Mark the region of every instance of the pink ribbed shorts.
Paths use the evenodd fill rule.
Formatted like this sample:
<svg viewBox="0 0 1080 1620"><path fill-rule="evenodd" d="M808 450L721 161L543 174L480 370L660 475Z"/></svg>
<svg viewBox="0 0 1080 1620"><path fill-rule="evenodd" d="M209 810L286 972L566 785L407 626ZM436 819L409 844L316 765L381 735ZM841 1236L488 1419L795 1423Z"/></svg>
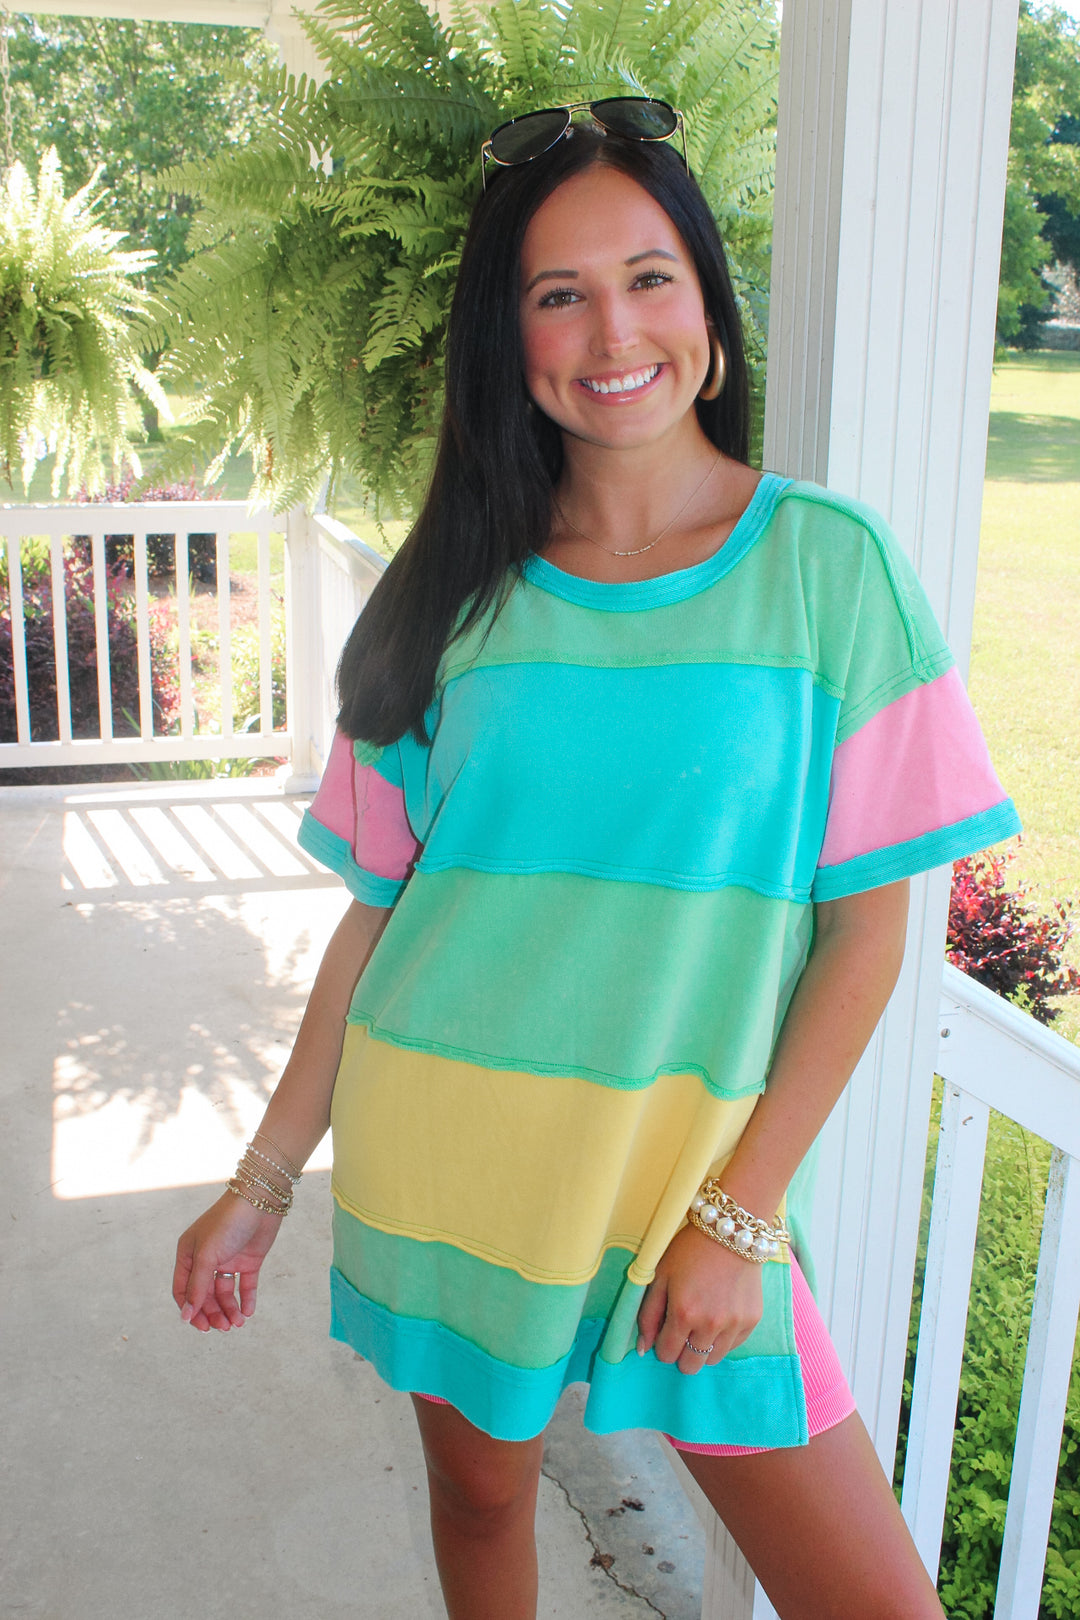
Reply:
<svg viewBox="0 0 1080 1620"><path fill-rule="evenodd" d="M806 1280L792 1254L790 1261L794 1336L802 1371L809 1438L832 1427L855 1411L855 1403L828 1332ZM676 1449L697 1454L721 1456L754 1455L773 1448L684 1442L670 1435L664 1435ZM417 1392L420 1398L435 1404L450 1404L442 1398Z"/></svg>

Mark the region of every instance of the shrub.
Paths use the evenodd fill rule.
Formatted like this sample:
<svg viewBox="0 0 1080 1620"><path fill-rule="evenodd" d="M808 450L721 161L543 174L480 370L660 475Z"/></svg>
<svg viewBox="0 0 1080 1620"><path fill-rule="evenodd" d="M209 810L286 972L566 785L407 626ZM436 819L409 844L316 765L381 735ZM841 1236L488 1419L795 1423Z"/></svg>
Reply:
<svg viewBox="0 0 1080 1620"><path fill-rule="evenodd" d="M181 481L136 487L134 475L128 472L118 483L107 485L101 494L91 494L84 488L77 497L80 504L112 504L132 502L180 502L211 501L220 499L221 492L218 487L202 489L193 476ZM193 532L188 537L189 573L202 584L217 585L216 534ZM170 534L148 534L147 539L148 572L153 577L166 577L175 573L174 535ZM110 567L120 564L126 577L134 577L134 536L130 534L105 535L107 561Z"/></svg>
<svg viewBox="0 0 1080 1620"><path fill-rule="evenodd" d="M964 972L997 993L1020 1004L1040 1022L1049 1025L1061 1012L1049 999L1080 992L1080 972L1063 962L1063 952L1075 928L1071 918L1072 902L1054 902L1050 915L1036 913L1029 904L1030 886L1020 881L1014 889L1006 888L1006 870L1014 855L984 853L958 860L954 865L946 953L948 959Z"/></svg>
<svg viewBox="0 0 1080 1620"><path fill-rule="evenodd" d="M100 736L93 574L89 543L74 542L64 553L64 568L72 732L75 737ZM33 741L55 740L59 736L53 630L52 578L47 564L24 573L23 609L31 730ZM122 592L118 569L107 571L107 616L113 728L116 735L131 735L138 731L139 694L134 600ZM17 740L10 595L0 609L0 741ZM151 659L155 730L166 730L172 722L175 707L168 671L164 668L160 649L161 633L156 614L151 616Z"/></svg>
<svg viewBox="0 0 1080 1620"><path fill-rule="evenodd" d="M233 722L235 730L258 729L261 719L259 633L256 625L244 625L233 631L230 648L233 684ZM271 606L271 655L272 729L284 728L286 720L285 651L285 624L283 599L275 594Z"/></svg>
<svg viewBox="0 0 1080 1620"><path fill-rule="evenodd" d="M1002 1115L991 1114L982 1200L976 1245L938 1587L950 1620L992 1620L1033 1296L1050 1153L1048 1145ZM1069 1620L1080 1612L1080 1381L1074 1376L1066 1411L1039 1620ZM929 1224L932 1183L937 1147L942 1082L936 1081L916 1278L908 1345L897 1476L902 1481Z"/></svg>

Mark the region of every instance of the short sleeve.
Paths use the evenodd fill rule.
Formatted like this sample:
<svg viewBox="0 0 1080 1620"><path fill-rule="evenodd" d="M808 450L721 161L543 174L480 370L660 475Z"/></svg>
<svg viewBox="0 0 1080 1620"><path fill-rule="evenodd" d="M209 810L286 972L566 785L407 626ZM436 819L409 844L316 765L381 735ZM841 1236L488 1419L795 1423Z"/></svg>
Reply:
<svg viewBox="0 0 1080 1620"><path fill-rule="evenodd" d="M881 886L956 860L1021 831L1019 818L995 773L980 728L961 679L914 570L880 519L870 523L870 537L833 757L826 828L812 894L814 901L826 901Z"/></svg>
<svg viewBox="0 0 1080 1620"><path fill-rule="evenodd" d="M349 739L340 730L336 733L321 784L301 823L297 841L306 852L340 876L355 899L374 907L393 907L403 890L420 847L407 819L399 750L395 747L381 748Z"/></svg>

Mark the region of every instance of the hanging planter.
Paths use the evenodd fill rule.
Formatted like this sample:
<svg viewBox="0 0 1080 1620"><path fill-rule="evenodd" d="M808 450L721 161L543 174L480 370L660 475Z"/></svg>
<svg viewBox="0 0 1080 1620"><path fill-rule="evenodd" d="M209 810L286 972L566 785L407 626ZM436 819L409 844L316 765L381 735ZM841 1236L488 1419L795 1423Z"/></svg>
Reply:
<svg viewBox="0 0 1080 1620"><path fill-rule="evenodd" d="M69 497L84 488L94 493L104 485L107 463L115 480L129 467L140 477L141 467L126 434L134 403L133 388L150 400L166 420L172 420L161 386L141 362L139 321L149 313L154 302L137 282L155 256L147 251L119 251L122 235L100 223L99 169L79 192L66 199L57 153L52 147L42 156L37 187L21 163L11 164L0 183L0 475L12 487L17 467L26 490L38 462L53 453L52 496L58 498L65 478Z"/></svg>

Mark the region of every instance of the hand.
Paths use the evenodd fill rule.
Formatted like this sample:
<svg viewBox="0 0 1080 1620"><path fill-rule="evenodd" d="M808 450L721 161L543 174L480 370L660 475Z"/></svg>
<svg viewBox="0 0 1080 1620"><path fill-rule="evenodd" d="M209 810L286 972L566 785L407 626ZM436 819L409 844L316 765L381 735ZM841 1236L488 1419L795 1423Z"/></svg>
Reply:
<svg viewBox="0 0 1080 1620"><path fill-rule="evenodd" d="M281 1226L281 1217L262 1213L241 1198L227 1192L182 1234L178 1244L172 1291L183 1320L204 1333L212 1328L225 1332L240 1325L255 1312L259 1269ZM239 1280L239 1305L234 1292L234 1279L217 1273L234 1272Z"/></svg>
<svg viewBox="0 0 1080 1620"><path fill-rule="evenodd" d="M714 1366L747 1338L761 1318L763 1310L761 1267L736 1255L689 1224L676 1234L661 1258L638 1312L639 1335L637 1348L640 1355L653 1348L659 1361L677 1364L680 1371L693 1376L705 1366ZM687 1349L686 1340L702 1349L714 1346L708 1357Z"/></svg>

